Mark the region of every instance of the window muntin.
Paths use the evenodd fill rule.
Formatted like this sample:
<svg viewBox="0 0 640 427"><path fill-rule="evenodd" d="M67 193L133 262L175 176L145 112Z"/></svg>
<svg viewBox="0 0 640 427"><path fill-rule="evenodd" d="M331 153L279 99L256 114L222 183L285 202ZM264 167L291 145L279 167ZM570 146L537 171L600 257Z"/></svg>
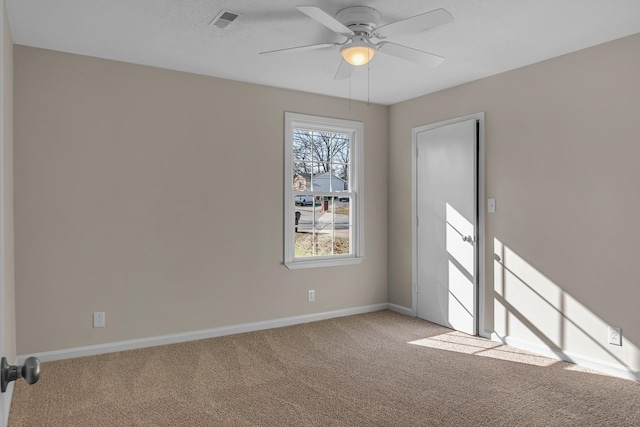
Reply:
<svg viewBox="0 0 640 427"><path fill-rule="evenodd" d="M285 174L292 179L285 184L285 264L290 268L359 263L363 257L362 244L362 212L360 208L362 203L361 172L358 168L362 150L363 125L357 122L286 113L285 117L286 127Z"/></svg>

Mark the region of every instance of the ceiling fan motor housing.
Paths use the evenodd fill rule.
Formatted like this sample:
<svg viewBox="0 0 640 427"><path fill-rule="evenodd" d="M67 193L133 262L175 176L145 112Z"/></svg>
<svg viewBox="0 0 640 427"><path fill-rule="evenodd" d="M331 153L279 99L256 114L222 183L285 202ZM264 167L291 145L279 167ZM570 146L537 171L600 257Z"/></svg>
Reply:
<svg viewBox="0 0 640 427"><path fill-rule="evenodd" d="M357 34L362 33L366 34L369 37L371 37L374 29L378 26L381 16L380 12L371 7L365 6L353 6L340 10L336 15L336 19Z"/></svg>

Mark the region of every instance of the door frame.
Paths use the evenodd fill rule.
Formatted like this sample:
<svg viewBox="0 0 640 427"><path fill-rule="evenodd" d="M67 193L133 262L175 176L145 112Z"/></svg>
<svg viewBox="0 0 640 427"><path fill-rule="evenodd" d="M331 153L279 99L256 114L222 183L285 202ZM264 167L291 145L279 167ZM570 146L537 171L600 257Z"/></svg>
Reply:
<svg viewBox="0 0 640 427"><path fill-rule="evenodd" d="M418 248L417 229L417 135L421 132L469 120L477 120L479 125L478 132L477 167L477 208L478 212L477 223L477 237L476 248L477 254L476 279L477 293L476 322L478 334L483 337L490 338L490 333L485 330L485 240L485 167L484 163L485 155L485 112L481 112L473 114L428 124L412 128L412 159L411 163L412 169L412 250L412 316L417 317L418 268L417 255Z"/></svg>
<svg viewBox="0 0 640 427"><path fill-rule="evenodd" d="M4 48L5 38L4 34L5 28L6 1L3 0L0 4L0 110L0 357L5 356L6 322L4 306L5 302L5 250L4 243L5 233L4 202L5 190L4 167L5 147L6 143L5 138L5 100L4 85L6 77L4 71L5 62L4 57L5 53ZM13 383L10 383L6 392L0 395L0 426L6 426L8 422L9 413L13 391ZM15 363L15 360L8 359L9 363Z"/></svg>

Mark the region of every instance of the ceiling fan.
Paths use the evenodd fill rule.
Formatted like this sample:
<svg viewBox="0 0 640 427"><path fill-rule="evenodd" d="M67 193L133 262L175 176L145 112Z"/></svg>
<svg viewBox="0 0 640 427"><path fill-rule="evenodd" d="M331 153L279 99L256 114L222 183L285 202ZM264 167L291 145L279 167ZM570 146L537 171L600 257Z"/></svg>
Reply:
<svg viewBox="0 0 640 427"><path fill-rule="evenodd" d="M319 7L311 6L297 6L298 10L311 18L342 36L347 37L344 42L323 43L268 51L260 54L273 54L288 53L340 46L340 52L343 59L334 78L341 79L350 77L353 71L353 66L359 66L367 64L374 56L378 52L426 66L435 67L444 61L443 57L406 46L387 41L387 38L402 34L433 28L453 21L452 15L444 9L439 9L380 26L378 26L381 16L380 12L369 6L353 6L342 9L333 17Z"/></svg>

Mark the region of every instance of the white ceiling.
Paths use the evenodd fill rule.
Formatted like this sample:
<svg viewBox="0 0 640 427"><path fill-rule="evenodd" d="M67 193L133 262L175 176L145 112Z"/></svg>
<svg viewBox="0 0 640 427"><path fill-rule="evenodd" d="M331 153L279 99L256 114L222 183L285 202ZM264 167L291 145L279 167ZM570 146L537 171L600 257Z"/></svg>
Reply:
<svg viewBox="0 0 640 427"><path fill-rule="evenodd" d="M225 78L388 105L640 32L640 0L324 0L43 0L6 0L13 43ZM392 41L445 57L446 61L436 68L430 69L402 60L379 54L366 66L357 68L350 80L332 80L341 60L338 47L279 55L258 55L261 51L326 42L340 42L345 39L296 10L296 5L316 5L332 15L346 6L365 5L376 8L382 13L381 25L443 7L453 15L455 22L426 31L394 37ZM223 8L242 15L224 30L208 24Z"/></svg>

